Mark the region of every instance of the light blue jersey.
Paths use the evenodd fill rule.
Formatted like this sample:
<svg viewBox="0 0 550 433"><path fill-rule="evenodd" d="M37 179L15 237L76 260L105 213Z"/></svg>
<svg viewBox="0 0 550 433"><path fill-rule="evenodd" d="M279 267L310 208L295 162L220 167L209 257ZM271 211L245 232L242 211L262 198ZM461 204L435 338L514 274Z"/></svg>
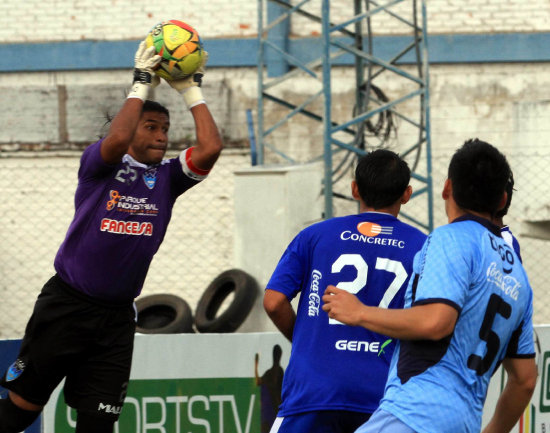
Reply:
<svg viewBox="0 0 550 433"><path fill-rule="evenodd" d="M449 337L439 341L402 341L394 356L386 390L380 408L392 414L419 433L467 433L480 431L482 410L491 376L504 358L534 358L532 315L532 291L519 258L500 236L500 229L484 219L468 215L437 229L431 234L414 262L414 276L407 289L405 307L433 303L446 303L460 312L454 331Z"/></svg>
<svg viewBox="0 0 550 433"><path fill-rule="evenodd" d="M268 289L284 293L289 300L300 294L290 360L283 379L282 403L278 416L286 416L319 410L344 410L356 412L371 413L376 409L382 396L391 359L396 343L387 337L362 328L344 325L332 319L322 309L321 297L329 284L356 294L364 304L402 309L405 289L412 272L413 257L423 244L427 236L417 229L386 213L367 212L356 215L334 218L313 225L300 232L287 248L267 285Z"/></svg>

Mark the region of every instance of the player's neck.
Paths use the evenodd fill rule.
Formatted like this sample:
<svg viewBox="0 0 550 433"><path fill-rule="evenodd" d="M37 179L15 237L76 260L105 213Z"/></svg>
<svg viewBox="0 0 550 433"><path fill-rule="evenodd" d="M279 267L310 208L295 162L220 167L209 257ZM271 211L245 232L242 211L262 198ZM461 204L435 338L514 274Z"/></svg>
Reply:
<svg viewBox="0 0 550 433"><path fill-rule="evenodd" d="M457 206L453 209L449 209L447 214L448 216L448 222L450 223L456 219L467 214L469 214L477 216L488 220L492 222L492 221L490 213L473 211L468 209L464 209Z"/></svg>
<svg viewBox="0 0 550 433"><path fill-rule="evenodd" d="M387 207L375 209L376 208L369 207L361 203L360 208L360 213L369 212L385 213L388 214L395 216L393 217L398 217L399 212L400 208L400 205L395 205Z"/></svg>

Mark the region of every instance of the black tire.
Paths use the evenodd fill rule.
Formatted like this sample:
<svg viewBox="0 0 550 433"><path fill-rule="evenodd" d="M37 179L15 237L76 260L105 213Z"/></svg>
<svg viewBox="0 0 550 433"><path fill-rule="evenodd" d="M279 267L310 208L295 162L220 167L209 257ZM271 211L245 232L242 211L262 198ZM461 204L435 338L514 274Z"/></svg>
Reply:
<svg viewBox="0 0 550 433"><path fill-rule="evenodd" d="M234 332L244 321L252 310L259 292L259 286L255 279L250 275L243 271L238 269L230 269L220 274L212 281L203 294L198 302L195 314L195 326L198 332L205 333L227 333ZM234 295L232 301L222 313L217 316L218 311L226 298L233 293Z"/></svg>
<svg viewBox="0 0 550 433"><path fill-rule="evenodd" d="M193 317L191 308L186 301L176 295L166 294L156 294L138 298L136 302L136 306L138 314L136 332L147 334L163 334L186 333L193 333Z"/></svg>

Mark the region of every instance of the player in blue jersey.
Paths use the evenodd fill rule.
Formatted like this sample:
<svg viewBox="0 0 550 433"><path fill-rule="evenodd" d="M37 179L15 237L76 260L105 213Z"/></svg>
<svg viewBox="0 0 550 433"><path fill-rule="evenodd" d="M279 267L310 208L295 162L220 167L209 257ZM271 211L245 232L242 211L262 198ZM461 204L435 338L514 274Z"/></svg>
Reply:
<svg viewBox="0 0 550 433"><path fill-rule="evenodd" d="M402 308L404 292L411 273L414 254L420 249L427 236L421 231L397 219L401 206L411 197L410 171L406 163L396 154L388 150L376 150L359 159L352 185L352 196L360 202L359 214L334 218L312 225L299 233L285 251L267 285L264 297L264 306L272 321L292 343L290 360L283 379L282 404L270 433L351 433L375 411L382 395L395 342L387 336L361 328L347 326L329 318L321 307L321 298L324 288L330 284L337 285L357 295L365 304L387 308ZM299 293L300 300L295 314L290 301Z"/></svg>
<svg viewBox="0 0 550 433"><path fill-rule="evenodd" d="M496 225L500 227L501 235L506 242L512 247L520 259L521 260L520 248L519 243L516 238L511 231L508 225L504 224L503 218L507 215L512 199L514 188L514 180L512 172L506 186L507 200L505 206L496 213L493 221Z"/></svg>
<svg viewBox="0 0 550 433"><path fill-rule="evenodd" d="M159 83L152 70L161 59L142 43L136 53L133 87L122 107L112 122L107 136L87 148L82 154L75 197L75 215L55 259L56 275L46 283L36 302L32 317L28 323L19 356L2 378L1 385L9 390L8 398L0 400L0 433L13 433L22 431L36 419L55 388L65 378L64 394L66 402L77 411L76 433L111 433L122 408L130 373L135 325L134 298L140 294L150 263L165 235L174 203L179 196L205 178L221 152L222 144L218 130L205 102L199 85L204 71L204 63L193 77L168 83L182 95L195 121L197 145L183 151L177 158L163 160L167 147L170 122L168 109L157 103L147 100L150 88Z"/></svg>
<svg viewBox="0 0 550 433"><path fill-rule="evenodd" d="M476 139L466 142L452 157L442 195L450 224L434 229L414 261L414 275L407 287L404 310L387 310L365 305L347 291L329 285L323 297L324 309L333 319L382 333L401 340L393 359L384 395L379 408L367 423L358 429L357 433L458 433L480 432L482 410L491 376L501 363L508 374L508 381L498 401L494 414L484 433L502 433L510 431L530 400L537 379L532 322L532 291L522 265L508 244L500 237L500 228L491 223L491 218L506 202L505 187L511 171L505 157L494 146Z"/></svg>

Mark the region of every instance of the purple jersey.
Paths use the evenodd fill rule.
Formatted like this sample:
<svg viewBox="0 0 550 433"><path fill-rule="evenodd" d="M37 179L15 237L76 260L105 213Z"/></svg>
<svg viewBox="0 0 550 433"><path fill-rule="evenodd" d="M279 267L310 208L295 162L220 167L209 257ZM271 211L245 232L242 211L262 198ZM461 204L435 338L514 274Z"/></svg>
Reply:
<svg viewBox="0 0 550 433"><path fill-rule="evenodd" d="M78 175L78 184L75 195L75 215L53 264L58 274L66 283L92 297L117 302L131 301L140 294L151 260L162 242L170 220L173 206L177 197L206 177L207 172L194 168L189 157L193 148L183 151L179 158L167 159L158 164L148 166L138 162L126 154L120 163L111 165L104 162L100 153L102 139L87 148L82 155Z"/></svg>

